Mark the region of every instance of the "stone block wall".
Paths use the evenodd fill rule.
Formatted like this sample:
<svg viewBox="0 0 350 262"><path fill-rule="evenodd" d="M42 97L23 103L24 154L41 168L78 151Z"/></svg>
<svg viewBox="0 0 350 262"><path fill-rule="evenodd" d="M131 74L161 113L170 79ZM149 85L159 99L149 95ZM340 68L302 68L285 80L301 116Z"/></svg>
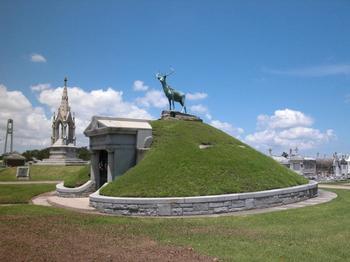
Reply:
<svg viewBox="0 0 350 262"><path fill-rule="evenodd" d="M118 215L137 216L180 216L207 215L227 213L245 210L256 209L276 206L293 203L308 199L317 196L318 192L318 183L310 180L309 184L287 188L248 193L192 197L156 198L137 198L115 197L101 196L98 191L90 195L90 205L101 212Z"/></svg>
<svg viewBox="0 0 350 262"><path fill-rule="evenodd" d="M95 189L95 184L90 180L84 184L78 187L74 188L68 188L64 186L63 182L56 185L56 194L60 197L74 198L79 197L88 197Z"/></svg>

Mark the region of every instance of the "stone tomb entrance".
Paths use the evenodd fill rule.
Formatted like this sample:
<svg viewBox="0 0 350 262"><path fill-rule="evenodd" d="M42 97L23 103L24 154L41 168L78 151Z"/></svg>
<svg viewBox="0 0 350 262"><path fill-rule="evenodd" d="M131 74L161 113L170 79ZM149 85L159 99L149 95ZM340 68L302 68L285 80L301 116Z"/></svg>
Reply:
<svg viewBox="0 0 350 262"><path fill-rule="evenodd" d="M115 118L94 116L91 122L84 132L85 135L89 137L90 143L90 149L92 153L91 158L91 179L97 188L101 187L104 183L112 181L126 172L130 168L137 164L142 159L144 154L150 147L152 140L152 128L149 123L145 120L121 118Z"/></svg>
<svg viewBox="0 0 350 262"><path fill-rule="evenodd" d="M105 150L101 150L99 151L98 152L99 156L98 171L98 177L96 178L97 186L99 187L105 183L107 182L108 156L108 152Z"/></svg>

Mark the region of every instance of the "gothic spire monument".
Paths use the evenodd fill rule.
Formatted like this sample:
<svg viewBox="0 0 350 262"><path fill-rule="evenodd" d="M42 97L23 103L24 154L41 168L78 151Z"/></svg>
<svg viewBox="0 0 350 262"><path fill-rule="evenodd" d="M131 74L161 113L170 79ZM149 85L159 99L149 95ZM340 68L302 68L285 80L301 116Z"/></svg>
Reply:
<svg viewBox="0 0 350 262"><path fill-rule="evenodd" d="M76 145L75 130L75 118L73 113L72 115L70 108L68 100L67 81L67 77L64 80L64 87L60 105L57 112L57 115L54 113L52 120L53 120L52 125L52 130L51 145Z"/></svg>
<svg viewBox="0 0 350 262"><path fill-rule="evenodd" d="M77 149L76 145L75 128L75 117L70 108L69 103L67 85L67 78L64 79L64 86L60 105L56 113L53 114L52 123L52 133L51 140L50 155L49 159L45 159L38 164L45 165L79 165L86 164L86 162L82 160L77 158L76 153Z"/></svg>

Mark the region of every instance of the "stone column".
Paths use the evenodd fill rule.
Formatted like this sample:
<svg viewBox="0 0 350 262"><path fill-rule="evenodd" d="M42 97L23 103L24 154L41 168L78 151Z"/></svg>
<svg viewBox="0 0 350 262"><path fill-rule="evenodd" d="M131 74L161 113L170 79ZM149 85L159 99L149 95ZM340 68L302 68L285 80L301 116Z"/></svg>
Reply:
<svg viewBox="0 0 350 262"><path fill-rule="evenodd" d="M56 138L55 130L56 132L55 128L55 124L53 122L52 127L52 131L51 144L54 144L55 142L55 136Z"/></svg>
<svg viewBox="0 0 350 262"><path fill-rule="evenodd" d="M67 143L67 125L65 122L63 125L63 139L65 146Z"/></svg>
<svg viewBox="0 0 350 262"><path fill-rule="evenodd" d="M107 176L107 182L109 182L113 181L114 167L115 162L114 159L114 149L107 149L108 155L108 159Z"/></svg>
<svg viewBox="0 0 350 262"><path fill-rule="evenodd" d="M73 125L71 130L72 132L72 137L73 143L76 147L76 141L75 132L75 128Z"/></svg>
<svg viewBox="0 0 350 262"><path fill-rule="evenodd" d="M60 138L59 135L59 126L60 128L59 124L55 124L55 141L53 142L55 142Z"/></svg>
<svg viewBox="0 0 350 262"><path fill-rule="evenodd" d="M63 123L60 124L61 128L61 131L60 138L63 139Z"/></svg>
<svg viewBox="0 0 350 262"><path fill-rule="evenodd" d="M99 151L93 150L91 152L91 171L90 169L91 177L91 181L97 186L102 186L98 184L100 184L99 167L98 168L99 160Z"/></svg>

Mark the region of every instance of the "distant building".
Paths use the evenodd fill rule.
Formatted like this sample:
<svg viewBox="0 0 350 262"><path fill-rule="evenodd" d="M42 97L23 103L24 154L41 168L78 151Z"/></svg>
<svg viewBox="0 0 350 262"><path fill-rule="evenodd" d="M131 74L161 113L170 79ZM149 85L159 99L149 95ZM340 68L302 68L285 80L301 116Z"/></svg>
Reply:
<svg viewBox="0 0 350 262"><path fill-rule="evenodd" d="M339 157L337 153L336 152L333 156L334 161L333 162L334 168L334 172L336 177L341 177L349 174L349 162L345 159L347 159L350 157L348 156L343 155Z"/></svg>
<svg viewBox="0 0 350 262"><path fill-rule="evenodd" d="M5 166L10 167L20 166L24 166L25 164L25 157L24 157L20 154L16 152L14 152L10 153L4 154L4 162Z"/></svg>
<svg viewBox="0 0 350 262"><path fill-rule="evenodd" d="M276 156L272 154L272 150L269 150L270 155L274 160L298 173L299 174L309 179L321 181L326 180L334 180L345 179L350 178L350 155L342 155L340 156L336 153L330 158L325 157L321 159L318 155L316 158L310 157L306 157L299 154L297 149L293 150L290 150L289 154L283 153L282 156Z"/></svg>

